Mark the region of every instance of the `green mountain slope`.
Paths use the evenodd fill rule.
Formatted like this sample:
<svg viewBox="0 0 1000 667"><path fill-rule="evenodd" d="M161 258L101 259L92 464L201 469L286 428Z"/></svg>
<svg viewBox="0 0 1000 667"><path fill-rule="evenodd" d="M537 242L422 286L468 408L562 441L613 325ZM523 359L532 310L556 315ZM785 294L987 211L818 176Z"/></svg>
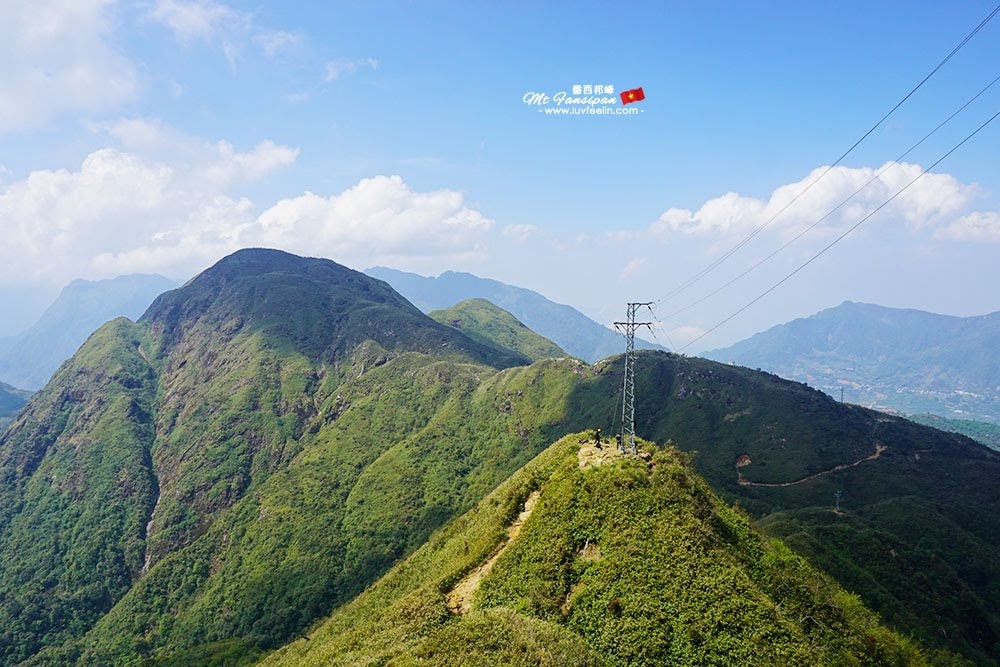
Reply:
<svg viewBox="0 0 1000 667"><path fill-rule="evenodd" d="M685 456L670 448L649 458L616 457L609 441L598 451L586 437L570 436L553 445L390 572L383 579L301 639L264 659L264 666L403 665L697 665L720 664L759 665L927 665L919 651L886 628L854 598L779 543L758 535L744 516L725 505L685 463Z"/></svg>
<svg viewBox="0 0 1000 667"><path fill-rule="evenodd" d="M63 362L73 355L94 330L116 317L138 318L158 295L177 286L174 282L160 275L132 274L111 279L96 281L75 280L64 287L56 299L33 325L19 334L8 338L0 351L0 379L21 387L36 390L42 387Z"/></svg>
<svg viewBox="0 0 1000 667"><path fill-rule="evenodd" d="M82 634L130 588L143 566L145 521L154 501L156 482L149 457L155 435L151 419L155 392L152 370L139 351L143 338L142 328L126 320L114 320L92 336L82 350L61 370L56 381L34 396L0 441L0 663L15 664L41 648Z"/></svg>
<svg viewBox="0 0 1000 667"><path fill-rule="evenodd" d="M246 495L252 493L300 452L307 422L313 427L343 408L337 385L399 355L433 352L444 364L481 369L524 362L523 357L483 346L426 317L383 284L327 261L302 259L274 251L242 251L215 265L183 288L159 297L138 324L119 319L100 329L25 408L0 441L0 581L4 588L0 601L0 662L11 664L49 645L53 663L72 661L76 646L61 654L52 648L81 635L141 580L153 612L130 620L152 624L128 638L122 654L139 655L171 640L165 628L159 584L191 603L230 571L218 565L233 536L211 527ZM241 587L239 601L252 616L238 634L253 636L251 623L263 621L261 609L245 599L261 592ZM332 592L320 589L321 609L304 608L307 618L327 609ZM401 412L399 431L409 433L417 417ZM230 524L245 532L248 523L230 513ZM290 631L279 622L269 636ZM187 568L179 575L173 568L179 560ZM391 412L394 401L389 398L382 409Z"/></svg>
<svg viewBox="0 0 1000 667"><path fill-rule="evenodd" d="M590 366L572 359L549 359L524 367L525 357L481 344L424 316L385 284L327 261L304 259L274 251L250 250L228 257L183 287L160 297L138 324L119 319L101 328L25 407L0 442L0 664L129 664L175 656L178 664L252 658L281 645L353 597L562 435L597 426L612 433L620 413L621 358ZM768 374L677 355L642 352L637 364L639 434L695 452L695 467L721 496L740 505L813 558L894 627L933 648L953 648L985 665L995 663L1000 635L999 455L968 440L830 399L818 391ZM837 490L843 491L842 514L830 513Z"/></svg>
<svg viewBox="0 0 1000 667"><path fill-rule="evenodd" d="M532 331L519 321L514 316L484 299L477 298L463 301L449 308L428 313L429 317L441 323L461 331L474 340L487 344L491 344L505 350L512 350L534 361L541 359L570 356L556 344Z"/></svg>
<svg viewBox="0 0 1000 667"><path fill-rule="evenodd" d="M18 389L6 383L0 382L0 419L13 417L26 403L32 392Z"/></svg>
<svg viewBox="0 0 1000 667"><path fill-rule="evenodd" d="M846 302L837 307L775 327L725 349L705 353L710 358L768 370L787 378L803 381L839 398L842 387L849 402L910 414L923 412L954 418L1000 422L1000 362L996 356L1000 346L1000 313L962 318L905 309L895 309L869 304Z"/></svg>
<svg viewBox="0 0 1000 667"><path fill-rule="evenodd" d="M497 281L478 277L468 273L448 271L436 277L427 277L383 267L374 267L366 270L366 274L385 281L425 312L447 308L463 300L482 298L509 312L533 331L549 339L575 357L592 362L620 353L624 347L621 336L570 306L553 302L536 292ZM646 349L664 349L660 346L637 338L636 346Z"/></svg>

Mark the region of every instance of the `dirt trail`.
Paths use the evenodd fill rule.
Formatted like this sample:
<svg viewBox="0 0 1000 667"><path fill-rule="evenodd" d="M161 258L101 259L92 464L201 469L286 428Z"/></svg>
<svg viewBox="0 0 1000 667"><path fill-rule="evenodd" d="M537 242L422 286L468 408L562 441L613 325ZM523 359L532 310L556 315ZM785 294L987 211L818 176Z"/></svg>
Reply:
<svg viewBox="0 0 1000 667"><path fill-rule="evenodd" d="M857 466L864 462L874 460L880 457L887 447L881 444L877 444L874 453L868 456L862 458L852 463L838 465L826 470L793 481L780 483L771 483L753 482L746 480L741 471L737 469L738 484L742 486L768 487L773 488L787 487L800 484L834 472Z"/></svg>
<svg viewBox="0 0 1000 667"><path fill-rule="evenodd" d="M620 456L616 446L613 444L605 442L598 448L592 441L582 445L578 451L579 468L584 468L594 465L601 465L612 461Z"/></svg>
<svg viewBox="0 0 1000 667"><path fill-rule="evenodd" d="M478 588L482 580L490 571L498 559L513 543L520 533L525 522L530 515L539 497L540 492L536 490L529 495L524 504L523 510L507 530L509 539L486 561L473 570L446 595L446 603L450 613L455 614L465 614L470 610L474 593Z"/></svg>

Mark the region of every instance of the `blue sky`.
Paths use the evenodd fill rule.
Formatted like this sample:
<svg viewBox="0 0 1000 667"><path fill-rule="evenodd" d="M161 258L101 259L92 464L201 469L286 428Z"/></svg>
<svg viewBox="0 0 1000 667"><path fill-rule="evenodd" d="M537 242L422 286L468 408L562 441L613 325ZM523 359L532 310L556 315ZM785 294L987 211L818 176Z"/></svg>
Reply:
<svg viewBox="0 0 1000 667"><path fill-rule="evenodd" d="M867 130L994 8L991 2L528 3L270 2L47 0L3 3L0 22L0 223L7 239L0 254L0 305L9 313L0 335L23 327L58 287L76 277L99 278L143 270L184 279L240 246L269 245L332 259L361 270L376 263L427 274L460 269L538 290L607 323L622 317L625 301L659 299L769 218ZM1000 160L999 120L823 257L738 318L686 350L708 349L848 299L967 315L1000 310ZM886 165L1000 73L1000 21L998 17L836 169L706 279L657 309L662 342L687 343L768 287L892 194L1000 108L1000 83L897 166ZM522 102L526 92L555 93L588 84L644 89L646 99L629 107L636 115L552 116ZM882 168L886 170L853 204L721 294L675 316L666 316L724 283L812 223Z"/></svg>

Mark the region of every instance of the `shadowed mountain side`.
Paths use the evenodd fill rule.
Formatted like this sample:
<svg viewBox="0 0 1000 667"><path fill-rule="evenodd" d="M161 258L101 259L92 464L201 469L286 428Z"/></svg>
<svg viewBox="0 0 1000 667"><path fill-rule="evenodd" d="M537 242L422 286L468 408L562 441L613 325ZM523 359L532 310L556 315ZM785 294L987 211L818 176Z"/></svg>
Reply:
<svg viewBox="0 0 1000 667"><path fill-rule="evenodd" d="M398 349L439 353L453 352L472 360L500 367L523 364L529 360L517 354L476 343L429 318L384 283L325 259L304 258L275 250L253 249L238 251L202 273L179 290L168 292L156 299L141 319L164 346L176 346L191 330L212 331L228 336L241 331L259 332L273 342L286 345L314 361L335 364L364 340L371 340L391 351Z"/></svg>
<svg viewBox="0 0 1000 667"><path fill-rule="evenodd" d="M6 418L13 417L25 404L32 393L29 391L18 389L6 383L0 382L0 418Z"/></svg>

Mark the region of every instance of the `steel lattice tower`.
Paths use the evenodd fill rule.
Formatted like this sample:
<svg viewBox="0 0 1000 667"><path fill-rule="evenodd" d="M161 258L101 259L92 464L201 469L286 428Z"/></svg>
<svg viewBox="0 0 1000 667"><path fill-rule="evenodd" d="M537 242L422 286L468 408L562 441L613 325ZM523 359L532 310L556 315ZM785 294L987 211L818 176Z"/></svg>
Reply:
<svg viewBox="0 0 1000 667"><path fill-rule="evenodd" d="M614 322L616 329L623 332L626 338L625 367L623 385L622 428L619 446L619 452L624 454L627 448L632 454L636 454L635 435L635 381L634 377L635 357L634 346L635 330L641 326L651 327L651 322L635 322L635 312L639 307L650 306L652 302L628 302L627 307L627 322Z"/></svg>

